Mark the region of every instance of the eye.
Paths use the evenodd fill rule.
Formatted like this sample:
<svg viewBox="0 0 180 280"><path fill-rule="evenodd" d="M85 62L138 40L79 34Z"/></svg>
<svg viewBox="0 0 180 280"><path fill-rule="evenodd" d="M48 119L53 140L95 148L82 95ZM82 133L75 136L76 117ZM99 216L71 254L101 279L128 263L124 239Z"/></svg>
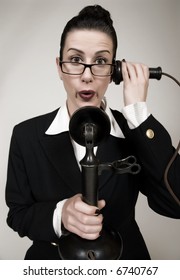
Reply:
<svg viewBox="0 0 180 280"><path fill-rule="evenodd" d="M82 62L82 59L80 57L76 56L74 57L73 57L69 60L72 62L78 63Z"/></svg>
<svg viewBox="0 0 180 280"><path fill-rule="evenodd" d="M102 57L100 57L96 59L96 64L106 64L107 63L107 59Z"/></svg>

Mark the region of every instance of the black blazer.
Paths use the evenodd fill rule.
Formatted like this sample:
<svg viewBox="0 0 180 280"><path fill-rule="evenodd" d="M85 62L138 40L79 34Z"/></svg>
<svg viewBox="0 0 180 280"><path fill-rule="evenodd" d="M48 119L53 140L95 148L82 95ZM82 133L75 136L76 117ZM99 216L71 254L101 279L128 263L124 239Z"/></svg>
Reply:
<svg viewBox="0 0 180 280"><path fill-rule="evenodd" d="M14 129L10 146L6 194L6 199L9 210L7 221L8 225L14 230L18 232L21 237L26 236L33 240L33 245L28 251L25 259L59 259L57 247L52 245L52 242L58 242L58 239L54 231L52 223L54 209L59 201L73 196L82 190L81 172L77 164L70 138L68 132L51 136L44 134L53 120L57 112L57 110L48 114L28 120L18 125ZM110 135L104 142L99 145L97 152L97 157L101 163L111 162L132 155L136 156L141 167L141 172L137 175L126 174L120 175L114 174L109 171L104 171L99 177L99 188L98 193L99 199L104 198L107 204L103 210L105 226L119 231L123 239L123 252L122 259L150 259L149 255L145 244L134 217L134 211L139 191L146 195L150 207L159 214L174 218L180 218L180 208L168 190L164 183L163 177L165 169L174 152L171 142L170 136L164 128L152 115L136 129L130 130L124 117L117 111L112 111L125 136L125 139L116 138ZM175 195L180 199L180 156L178 155L171 166L168 176L169 182ZM151 129L149 138L147 131Z"/></svg>

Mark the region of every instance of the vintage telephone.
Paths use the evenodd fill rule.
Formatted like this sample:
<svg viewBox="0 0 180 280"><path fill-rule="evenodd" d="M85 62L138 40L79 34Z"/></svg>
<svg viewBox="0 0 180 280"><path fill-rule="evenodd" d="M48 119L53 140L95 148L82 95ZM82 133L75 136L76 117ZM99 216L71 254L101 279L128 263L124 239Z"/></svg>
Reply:
<svg viewBox="0 0 180 280"><path fill-rule="evenodd" d="M121 68L122 62L120 60L116 60L115 62L114 60L114 71L112 75L112 79L115 84L118 85L119 85L121 81L123 81L122 73ZM166 73L162 72L162 68L160 67L156 67L158 68L149 68L150 75L149 76L150 79L155 79L160 80L162 76L163 75L167 76L172 79L180 86L180 83L172 76Z"/></svg>

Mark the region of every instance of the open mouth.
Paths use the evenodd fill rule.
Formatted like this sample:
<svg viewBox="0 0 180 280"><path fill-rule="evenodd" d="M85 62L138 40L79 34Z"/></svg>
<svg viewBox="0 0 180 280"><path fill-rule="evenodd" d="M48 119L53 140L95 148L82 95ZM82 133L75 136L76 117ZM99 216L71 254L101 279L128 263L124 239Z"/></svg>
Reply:
<svg viewBox="0 0 180 280"><path fill-rule="evenodd" d="M82 99L86 101L87 101L93 98L95 94L95 92L91 90L84 90L79 92L78 93L78 94L81 98Z"/></svg>

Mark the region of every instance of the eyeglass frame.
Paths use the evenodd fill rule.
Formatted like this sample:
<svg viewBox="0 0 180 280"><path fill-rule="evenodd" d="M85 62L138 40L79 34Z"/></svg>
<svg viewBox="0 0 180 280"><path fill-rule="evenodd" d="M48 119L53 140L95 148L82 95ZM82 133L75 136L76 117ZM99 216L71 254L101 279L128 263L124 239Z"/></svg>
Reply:
<svg viewBox="0 0 180 280"><path fill-rule="evenodd" d="M97 63L93 64L88 64L76 62L66 61L59 61L59 66L60 66L62 71L64 74L73 75L82 75L84 72L86 68L90 68L91 74L95 76L103 77L107 77L112 75L114 71L115 64L95 64ZM62 64L65 64L63 63L67 63L76 64L83 65L84 67L83 71L81 72L83 73L73 74L65 72L62 68ZM100 65L107 65L112 66L111 68L111 72L110 74L102 75L98 75L93 73L91 67L95 65L97 66Z"/></svg>

